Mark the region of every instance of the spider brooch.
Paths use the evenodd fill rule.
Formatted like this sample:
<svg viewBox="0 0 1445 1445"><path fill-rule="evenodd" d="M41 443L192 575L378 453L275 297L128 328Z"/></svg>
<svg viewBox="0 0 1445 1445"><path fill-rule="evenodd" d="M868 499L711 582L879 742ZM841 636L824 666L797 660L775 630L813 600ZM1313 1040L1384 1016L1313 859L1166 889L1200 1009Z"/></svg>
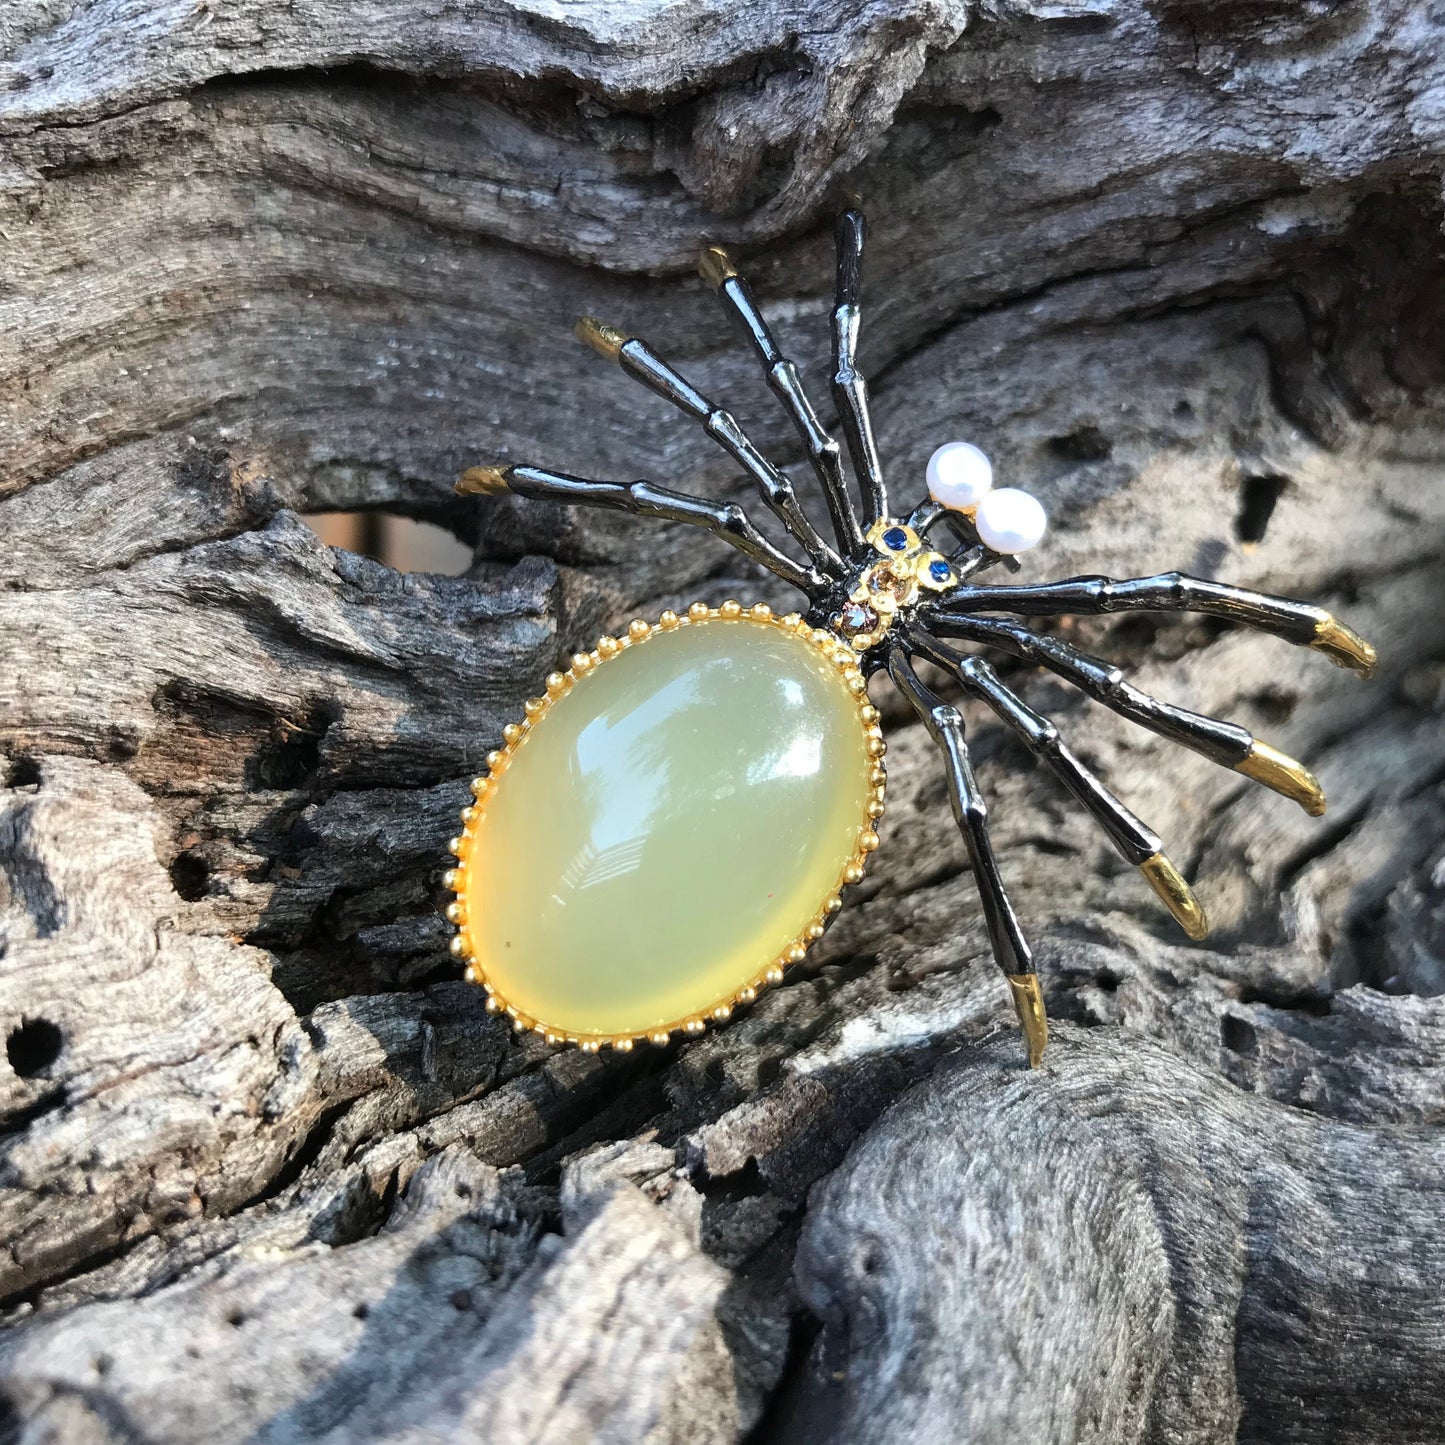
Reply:
<svg viewBox="0 0 1445 1445"><path fill-rule="evenodd" d="M1356 633L1319 607L1174 573L1122 581L1093 576L1034 586L981 584L980 576L1040 541L1044 510L1025 492L993 486L988 459L966 442L939 447L927 466L928 497L904 517L891 511L856 353L864 219L852 209L838 218L831 386L864 514L855 511L837 442L829 435L725 250L706 248L699 269L740 324L801 439L821 487L834 536L828 541L802 511L789 476L763 456L737 423L646 345L590 318L578 323L581 339L694 420L740 465L806 560L797 560L763 534L741 506L694 497L650 483L587 480L530 466L475 466L458 481L457 491L598 506L701 527L795 587L807 601L788 615L731 601L637 621L550 675L475 781L447 879L453 952L514 1027L592 1051L702 1032L774 982L818 939L878 844L886 781L884 740L866 682L884 669L944 753L952 812L966 844L994 957L1006 976L1033 1066L1042 1060L1048 1025L1031 953L1001 880L959 710L919 678L919 658L952 677L966 697L985 703L1053 773L1147 881L1191 939L1205 936L1205 913L1154 833L1104 787L1043 718L1004 684L983 653L995 650L1049 670L1123 716L1321 813L1324 793L1307 769L1239 727L1162 702L1133 687L1120 670L1016 619L1129 610L1202 612L1252 626L1368 675L1376 654Z"/></svg>

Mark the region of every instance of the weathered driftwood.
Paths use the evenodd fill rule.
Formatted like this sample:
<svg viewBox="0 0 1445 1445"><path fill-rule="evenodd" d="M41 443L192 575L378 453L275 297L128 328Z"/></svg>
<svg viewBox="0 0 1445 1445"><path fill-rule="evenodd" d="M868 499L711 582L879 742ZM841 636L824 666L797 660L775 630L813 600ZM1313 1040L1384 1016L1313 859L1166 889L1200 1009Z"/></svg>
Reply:
<svg viewBox="0 0 1445 1445"><path fill-rule="evenodd" d="M1443 1439L1445 1071L1445 635L1442 620L1445 45L1428 6L1091 3L483 6L23 0L0 16L0 1028L4 1028L0 1388L15 1438L109 1441L360 1439L1425 1441ZM930 745L892 703L891 804L879 866L798 978L723 1031L667 1052L591 1058L513 1040L454 974L435 907L442 846L472 770L559 654L607 623L703 595L789 600L717 547L622 520L452 497L452 476L485 457L732 491L739 486L706 443L571 342L577 311L627 322L728 395L784 460L798 456L690 263L703 237L736 242L792 351L820 376L831 208L855 191L873 213L865 351L894 490L911 497L933 444L966 434L1047 501L1056 526L1028 575L1186 568L1335 605L1382 647L1381 677L1367 686L1283 645L1186 618L1076 625L1153 691L1244 723L1315 765L1334 804L1321 823L1025 673L1017 680L1185 862L1217 925L1207 946L1184 947L1136 878L987 718L974 720L1000 855L1060 1021L1045 1070L1025 1072ZM466 578L408 577L317 543L296 510L379 506L443 522L478 548Z"/></svg>

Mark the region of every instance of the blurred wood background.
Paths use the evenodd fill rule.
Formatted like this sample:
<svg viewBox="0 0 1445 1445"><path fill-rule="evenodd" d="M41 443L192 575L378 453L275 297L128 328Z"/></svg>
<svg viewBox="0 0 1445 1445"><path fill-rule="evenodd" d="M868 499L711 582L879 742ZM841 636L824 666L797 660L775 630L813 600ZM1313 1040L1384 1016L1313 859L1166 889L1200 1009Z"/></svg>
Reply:
<svg viewBox="0 0 1445 1445"><path fill-rule="evenodd" d="M306 520L322 542L373 558L400 572L425 572L454 575L467 570L472 560L472 549L441 527L409 518L376 512L324 512L310 514Z"/></svg>
<svg viewBox="0 0 1445 1445"><path fill-rule="evenodd" d="M1445 453L1445 48L1437 9L1401 1L848 0L331 4L324 0L13 0L0 15L0 854L0 1439L34 1442L230 1441L1424 1442L1445 1439L1445 783L1442 457ZM559 656L622 619L703 598L791 599L724 549L673 529L450 491L464 466L498 458L739 496L743 485L707 441L574 342L572 319L592 312L647 337L734 407L780 461L802 458L693 263L704 239L731 243L822 403L833 211L855 193L871 215L863 351L894 495L914 499L933 446L967 437L1048 505L1053 527L1026 577L1188 570L1332 606L1380 646L1380 675L1365 685L1314 655L1201 618L1137 616L1060 624L1153 693L1242 723L1317 769L1333 805L1320 821L1018 668L1009 676L1167 843L1210 909L1214 935L1188 947L1132 872L989 718L969 717L1004 872L1037 952L1056 1032L1044 1070L1026 1071L931 744L880 687L891 736L890 808L879 865L806 966L722 1033L624 1058L549 1052L488 1018L448 957L437 905L445 842L473 771ZM405 552L408 522L440 529L442 552Z"/></svg>

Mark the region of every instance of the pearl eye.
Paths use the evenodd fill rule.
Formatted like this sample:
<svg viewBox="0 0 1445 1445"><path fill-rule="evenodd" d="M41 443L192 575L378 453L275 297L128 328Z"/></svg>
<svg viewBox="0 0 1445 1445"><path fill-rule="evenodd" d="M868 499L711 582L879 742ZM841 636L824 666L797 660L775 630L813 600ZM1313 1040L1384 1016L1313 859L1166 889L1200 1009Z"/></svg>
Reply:
<svg viewBox="0 0 1445 1445"><path fill-rule="evenodd" d="M974 520L975 527L981 540L993 551L1004 554L1016 554L1030 549L1040 541L1047 527L1046 515L1042 506L1033 496L1019 489L1005 488L988 493L979 504Z"/></svg>
<svg viewBox="0 0 1445 1445"><path fill-rule="evenodd" d="M978 506L993 485L992 467L987 457L978 447L966 442L956 441L944 444L934 451L927 464L926 481L930 496L942 506L955 510L969 510Z"/></svg>

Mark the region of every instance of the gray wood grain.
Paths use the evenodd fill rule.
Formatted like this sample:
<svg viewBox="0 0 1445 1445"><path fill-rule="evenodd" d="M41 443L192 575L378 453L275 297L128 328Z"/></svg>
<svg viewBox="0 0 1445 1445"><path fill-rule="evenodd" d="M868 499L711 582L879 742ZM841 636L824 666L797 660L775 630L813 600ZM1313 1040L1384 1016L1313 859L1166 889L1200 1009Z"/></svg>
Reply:
<svg viewBox="0 0 1445 1445"><path fill-rule="evenodd" d="M1444 254L1445 46L1433 11L1397 0L1328 5L956 4L350 5L243 0L20 0L0 15L0 1033L0 1437L29 1441L333 1440L1422 1442L1444 1439L1442 1120L1445 1116ZM1333 606L1381 646L1381 675L1365 686L1311 654L1199 619L1134 617L1061 624L1152 692L1242 723L1315 767L1333 804L1319 822L1016 667L1009 677L1168 843L1217 925L1205 946L1185 946L1138 879L990 718L968 718L1007 883L1036 946L1057 1034L1044 1071L1025 1072L931 744L880 689L891 741L890 809L877 868L797 977L716 1035L624 1059L549 1052L489 1019L446 955L437 881L467 779L559 655L636 612L732 594L787 604L779 584L682 531L449 490L467 464L513 459L742 497L706 439L574 344L574 315L599 313L681 360L802 478L796 443L691 264L702 239L731 241L822 402L832 208L853 193L872 215L863 350L893 494L912 504L933 446L967 436L1048 505L1053 527L1025 576L1184 569ZM440 522L475 549L464 577L408 576L317 542L298 513L364 506Z"/></svg>

